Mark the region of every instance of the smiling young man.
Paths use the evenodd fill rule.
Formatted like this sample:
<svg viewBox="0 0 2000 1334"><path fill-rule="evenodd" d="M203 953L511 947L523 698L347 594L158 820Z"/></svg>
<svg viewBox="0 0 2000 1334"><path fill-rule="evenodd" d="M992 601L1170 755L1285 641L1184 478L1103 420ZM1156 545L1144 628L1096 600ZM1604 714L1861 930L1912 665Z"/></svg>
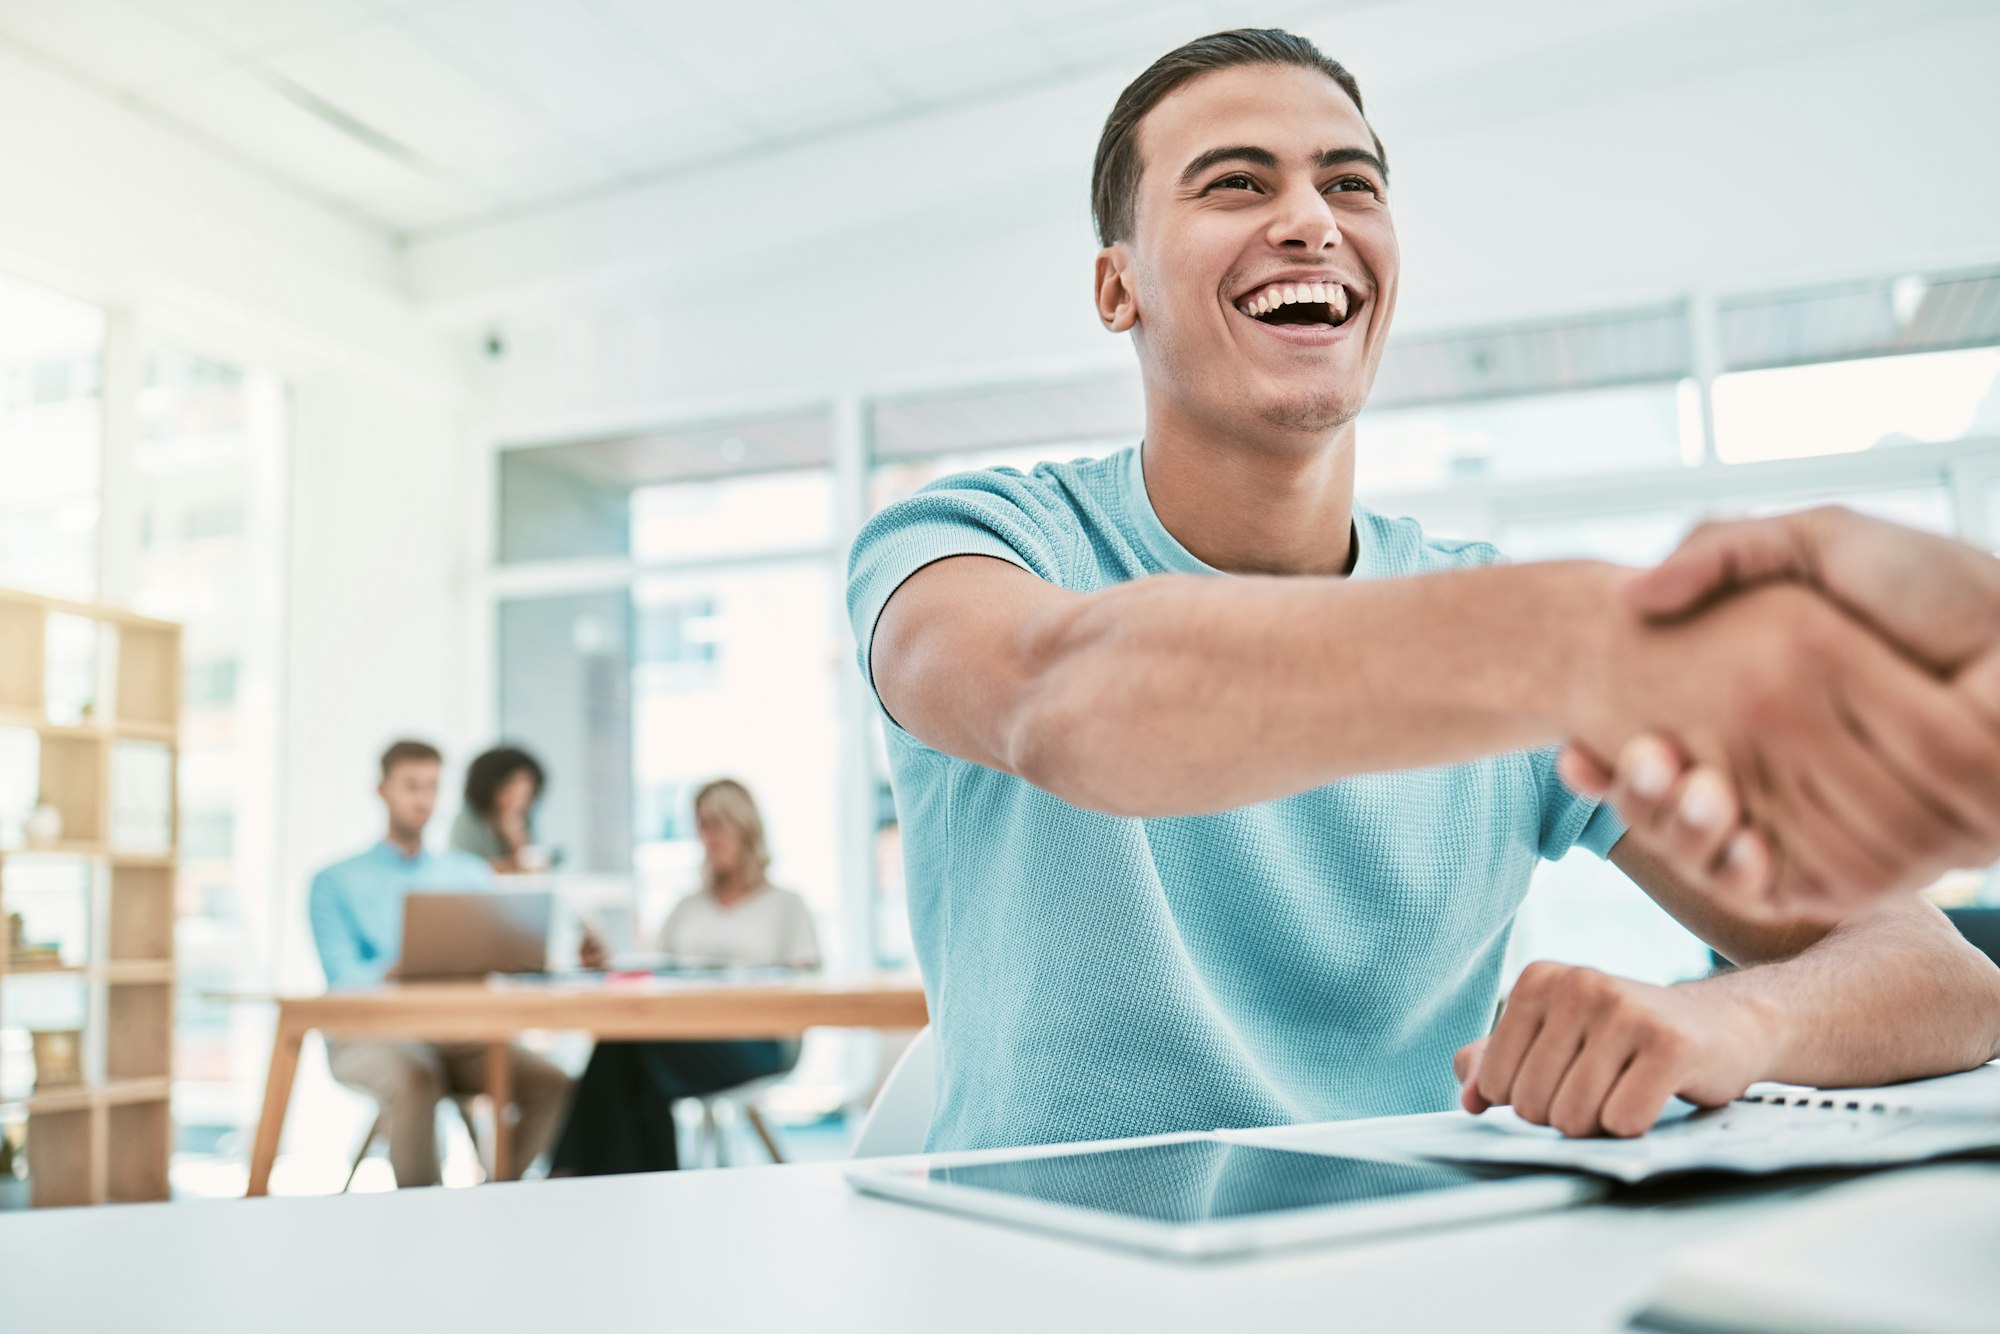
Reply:
<svg viewBox="0 0 2000 1334"><path fill-rule="evenodd" d="M1119 97L1096 156L1097 309L1108 330L1132 333L1145 379L1144 446L1092 461L958 475L882 513L855 542L848 598L863 665L883 706L905 843L912 922L941 1051L933 1148L1015 1144L1499 1104L1574 1133L1642 1131L1671 1094L1723 1101L1757 1078L1869 1082L1967 1067L2000 1046L2000 975L1929 908L1907 899L1829 928L1755 915L1742 899L1683 878L1556 779L1553 744L1570 738L1605 756L1648 731L1667 731L1744 798L1793 871L1830 884L1891 879L1949 844L2000 832L1963 827L2000 808L2000 738L1942 683L1803 587L1759 588L1688 621L1654 624L1628 610L1621 570L1582 562L1503 568L1486 545L1440 541L1354 503L1355 426L1395 310L1399 265L1384 156L1348 72L1291 34L1244 30L1201 39L1162 58ZM1614 861L1745 970L1664 989L1552 964L1530 968L1486 1043L1511 922L1536 863L1579 843Z"/></svg>

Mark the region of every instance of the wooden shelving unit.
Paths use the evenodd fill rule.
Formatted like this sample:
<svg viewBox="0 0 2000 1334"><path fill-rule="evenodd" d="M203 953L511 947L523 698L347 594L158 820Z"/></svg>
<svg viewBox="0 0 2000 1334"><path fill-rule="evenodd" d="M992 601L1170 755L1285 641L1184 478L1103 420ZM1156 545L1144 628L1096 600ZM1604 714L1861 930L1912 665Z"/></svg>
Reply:
<svg viewBox="0 0 2000 1334"><path fill-rule="evenodd" d="M31 1202L37 1207L166 1199L172 1131L170 1106L174 984L176 778L179 754L181 643L179 626L116 609L0 590L0 729L35 736L39 798L61 813L61 837L37 844L24 833L0 845L0 923L5 921L10 886L31 867L69 864L80 872L86 938L78 958L28 963L13 959L0 938L0 1033L8 1028L8 988L42 978L70 979L83 990L82 1083L25 1088L25 1072L5 1065L22 1057L0 1042L0 1118L25 1116ZM120 791L122 769L164 776L164 820L146 803L135 821L127 807L136 795ZM92 651L80 681L75 661L59 663L63 699L57 700L51 665L57 620L69 648L84 642Z"/></svg>

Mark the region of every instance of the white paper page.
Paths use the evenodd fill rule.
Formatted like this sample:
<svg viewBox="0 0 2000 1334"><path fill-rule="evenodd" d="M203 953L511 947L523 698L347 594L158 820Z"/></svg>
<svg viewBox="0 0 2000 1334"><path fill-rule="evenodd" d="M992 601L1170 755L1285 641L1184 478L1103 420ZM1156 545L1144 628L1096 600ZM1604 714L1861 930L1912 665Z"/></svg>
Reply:
<svg viewBox="0 0 2000 1334"><path fill-rule="evenodd" d="M1816 1167L1890 1165L2000 1145L2000 1063L1962 1074L1884 1088L1847 1090L1811 1090L1776 1084L1754 1086L1748 1099L1706 1113L1675 1099L1653 1130L1635 1139L1569 1139L1551 1128L1530 1124L1505 1107L1477 1116L1454 1113L1384 1122L1378 1134L1366 1133L1367 1122L1263 1131L1288 1148L1326 1152L1371 1148L1446 1160L1569 1168L1632 1183L1672 1172L1715 1170L1757 1174ZM1261 1132L1235 1132L1256 1139Z"/></svg>

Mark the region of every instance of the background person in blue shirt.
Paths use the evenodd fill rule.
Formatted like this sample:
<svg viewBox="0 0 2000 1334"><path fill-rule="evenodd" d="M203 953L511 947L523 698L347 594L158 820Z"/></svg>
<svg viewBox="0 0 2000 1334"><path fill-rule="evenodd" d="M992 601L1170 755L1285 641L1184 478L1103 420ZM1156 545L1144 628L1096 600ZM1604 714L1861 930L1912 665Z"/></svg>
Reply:
<svg viewBox="0 0 2000 1334"><path fill-rule="evenodd" d="M1104 459L951 477L876 516L853 549L848 603L861 657L885 712L916 944L940 1046L932 1148L977 1147L1500 1104L1571 1134L1643 1132L1672 1095L1719 1104L1756 1079L1863 1085L1969 1068L2000 1050L2000 973L1927 904L1905 896L1829 925L1673 872L1651 826L1634 833L1556 780L1557 742L1613 757L1638 736L1665 732L1724 778L1680 806L1686 819L1720 826L1737 818L1732 789L1788 874L1810 887L1880 888L1945 855L2000 855L2000 734L1966 697L1814 590L1793 583L1754 588L1673 622L1648 621L1623 595L1633 573L1590 561L1502 567L1490 546L1437 540L1354 502L1356 423L1388 335L1401 275L1385 154L1348 72L1290 33L1241 30L1201 39L1163 57L1120 95L1103 130L1094 173L1097 314L1108 331L1132 333L1145 385L1144 445ZM1535 864L1579 843L1609 858L1741 970L1664 988L1557 963L1531 966L1487 1041L1506 940ZM1538 225L1534 144L1522 143L1517 190L1492 204L1509 225ZM1687 193L1660 202L1706 218L1694 167Z"/></svg>
<svg viewBox="0 0 2000 1334"><path fill-rule="evenodd" d="M401 947L403 899L410 892L488 889L493 873L482 859L456 850L433 854L423 847L423 832L436 806L441 766L440 752L426 743L403 739L382 754L379 793L389 814L387 836L368 850L322 870L312 881L307 908L314 938L330 989L368 987L393 979ZM445 1096L483 1092L486 1085L486 1046L478 1043L440 1043L338 1038L328 1040L329 1064L336 1080L376 1099L399 1187L434 1185L440 1181L435 1122L438 1102ZM517 1046L512 1049L513 1077L520 1122L513 1143L513 1173L517 1178L543 1149L559 1122L569 1088L569 1077L552 1063Z"/></svg>

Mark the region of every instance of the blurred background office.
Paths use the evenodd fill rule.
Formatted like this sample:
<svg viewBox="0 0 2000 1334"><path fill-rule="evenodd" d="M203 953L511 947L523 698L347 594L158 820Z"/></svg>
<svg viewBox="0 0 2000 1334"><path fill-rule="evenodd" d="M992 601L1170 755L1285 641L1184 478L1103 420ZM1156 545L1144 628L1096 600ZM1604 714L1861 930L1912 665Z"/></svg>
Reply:
<svg viewBox="0 0 2000 1334"><path fill-rule="evenodd" d="M1356 71L1390 155L1404 270L1398 326L1359 434L1361 498L1525 557L1657 558L1698 518L1841 502L1989 546L2000 543L1999 11L1977 0L1644 0L1589 6L1550 1L744 0L0 0L0 586L126 606L184 623L172 1108L178 1194L238 1194L270 1049L270 1014L221 995L320 986L303 907L310 872L374 835L374 757L398 735L436 740L458 791L467 760L505 737L547 767L527 846L564 852L549 875L579 916L626 914L644 938L700 879L692 795L721 773L744 779L769 818L773 878L804 897L834 973L909 965L895 807L840 604L845 544L870 514L933 478L967 467L1083 456L1132 444L1142 427L1130 349L1100 331L1090 307L1089 157L1114 93L1153 57L1196 34L1245 23L1294 27ZM1603 864L1580 856L1544 869L1522 916L1514 958L1564 957L1663 982L1703 971L1707 954ZM768 1112L832 1154L878 1073L874 1038L817 1033ZM274 1190L338 1190L370 1114L309 1054ZM91 999L82 977L8 976L0 1003L0 1052ZM0 815L34 800L17 733L0 725ZM1983 893L1968 875L1936 891L1958 902ZM72 931L54 883L43 916Z"/></svg>

